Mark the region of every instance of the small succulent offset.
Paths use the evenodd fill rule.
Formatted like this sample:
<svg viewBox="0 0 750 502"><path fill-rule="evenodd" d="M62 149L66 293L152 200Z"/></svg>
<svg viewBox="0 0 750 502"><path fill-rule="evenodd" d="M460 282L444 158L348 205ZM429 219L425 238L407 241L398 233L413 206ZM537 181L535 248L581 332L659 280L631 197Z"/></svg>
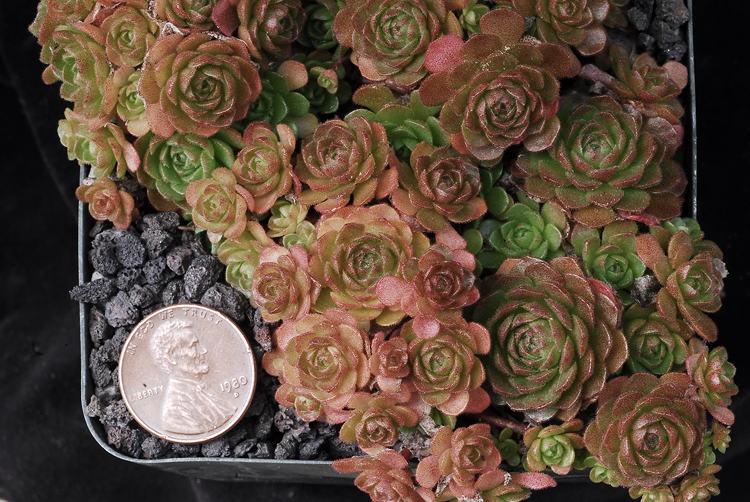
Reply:
<svg viewBox="0 0 750 502"><path fill-rule="evenodd" d="M250 62L247 46L237 39L215 39L204 33L194 33L187 36L175 34L160 38L149 52L145 61L140 91L147 104L147 115L152 132L163 137L169 137L176 131L183 133L193 133L203 136L211 136L247 115L250 104L257 99L261 91L261 81L256 67Z"/></svg>
<svg viewBox="0 0 750 502"><path fill-rule="evenodd" d="M379 84L372 84L360 87L353 96L353 101L357 104L368 108L354 110L349 116L362 116L373 122L381 123L385 128L389 141L401 160L408 161L412 151L419 143L423 142L436 147L447 146L450 142L437 117L440 107L428 107L423 104L418 90L412 91L409 96L407 104L386 86Z"/></svg>
<svg viewBox="0 0 750 502"><path fill-rule="evenodd" d="M424 142L414 146L408 163L398 163L398 176L400 187L392 192L391 198L393 205L401 212L416 219L427 231L436 232L445 230L453 223L466 223L477 219L487 212L487 203L480 197L481 185L479 168L470 161L449 147L436 148Z"/></svg>
<svg viewBox="0 0 750 502"><path fill-rule="evenodd" d="M254 200L253 211L260 214L269 211L276 201L281 197L292 191L295 181L292 169L291 161L296 141L294 133L290 127L280 124L274 129L267 124L260 122L253 122L246 129L243 135L243 140L246 146L239 152L232 166L232 170L236 176L238 183L252 195ZM299 192L299 181L294 191Z"/></svg>
<svg viewBox="0 0 750 502"><path fill-rule="evenodd" d="M599 96L576 103L571 99L562 104L559 116L562 123L560 134L548 150L541 152L526 152L518 158L514 166L513 175L527 193L542 200L554 200L569 213L576 222L598 229L615 221L619 216L653 224L679 215L686 178L680 167L666 157L667 148L660 138L651 133L640 115L629 113L610 96Z"/></svg>
<svg viewBox="0 0 750 502"><path fill-rule="evenodd" d="M346 120L333 119L319 125L303 143L295 170L296 175L310 188L301 193L299 200L305 205L314 205L320 213L327 213L343 207L350 203L354 206L362 206L376 198L383 198L395 189L397 172L391 168L387 169L389 162L388 140L385 130L381 124L373 123L362 117L353 117Z"/></svg>
<svg viewBox="0 0 750 502"><path fill-rule="evenodd" d="M578 451L584 449L583 437L577 433L583 429L583 422L579 419L574 419L559 425L551 425L543 428L539 426L533 427L524 432L523 440L527 450L523 460L525 469L529 471L542 471L550 468L555 474L562 475L567 474L572 469Z"/></svg>
<svg viewBox="0 0 750 502"><path fill-rule="evenodd" d="M458 151L484 162L497 162L509 147L522 143L531 151L541 151L550 147L555 140L560 128L560 121L555 117L558 107L560 86L557 77L575 76L581 66L573 55L565 52L558 46L534 43L522 39L525 27L524 17L512 10L501 8L487 12L480 21L481 33L472 36L466 42L454 35L446 35L431 44L427 56L426 67L433 73L420 86L420 96L427 106L442 105L440 123L451 136L451 144Z"/></svg>
<svg viewBox="0 0 750 502"><path fill-rule="evenodd" d="M325 421L338 438L368 456L335 460L335 470L359 474L354 483L376 502L520 502L576 469L587 469L590 481L624 487L640 502L706 502L719 492L716 459L729 446L735 371L725 348L713 346L719 331L709 316L721 306L726 269L721 252L694 220L680 216L687 180L677 160L685 134L682 94L688 83L688 68L675 60L660 65L651 53L634 53L626 0L41 0L30 31L39 39L46 83L60 82L60 95L72 103L57 127L61 143L87 171L76 193L100 227L127 230L140 212L177 211L225 266L225 281L247 297L257 322L269 323L270 337L255 336L263 351L262 367L279 403L305 422Z"/></svg>
<svg viewBox="0 0 750 502"><path fill-rule="evenodd" d="M671 311L677 309L691 328L707 341L715 341L717 337L717 327L706 313L716 312L721 306L721 294L725 269L722 259L722 253L716 245L709 241L702 241L695 243L685 231L680 230L665 241L656 236L664 234L642 234L637 237L637 250L640 257L662 286L657 295L656 301L663 309Z"/></svg>
<svg viewBox="0 0 750 502"><path fill-rule="evenodd" d="M341 45L352 49L351 59L366 79L375 82L383 82L391 88L402 91L411 89L426 76L425 59L429 44L442 35L461 35L461 27L455 15L447 9L445 0L364 0L360 2L350 1L337 13L333 28L336 38Z"/></svg>
<svg viewBox="0 0 750 502"><path fill-rule="evenodd" d="M395 400L386 396L375 395L364 393L357 393L352 397L347 406L353 410L353 414L343 425L340 432L340 438L345 441L356 442L363 451L371 455L375 455L394 445L398 439L400 430L406 427L413 427L417 425L417 414L412 410L402 405L397 404Z"/></svg>
<svg viewBox="0 0 750 502"><path fill-rule="evenodd" d="M76 196L79 200L88 204L90 214L95 219L101 221L107 220L112 222L116 228L123 230L128 229L135 211L135 203L133 197L126 191L118 188L115 182L107 178L99 178L94 180L89 184L83 183L76 191Z"/></svg>
<svg viewBox="0 0 750 502"><path fill-rule="evenodd" d="M528 257L518 260L508 260L483 285L482 296L474 311L473 317L490 331L492 343L489 355L484 360L490 384L510 408L524 412L535 420L542 421L555 417L568 421L576 415L585 401L599 394L609 376L617 372L627 359L627 344L620 327L621 306L612 289L604 283L586 276L574 259L562 256L548 262Z"/></svg>
<svg viewBox="0 0 750 502"><path fill-rule="evenodd" d="M329 310L322 314L309 314L297 321L286 322L274 332L274 350L263 355L263 369L270 374L279 377L282 384L276 395L278 401L285 406L295 408L303 420L313 420L324 419L332 423L343 423L348 417L348 413L343 410L357 391L365 389L370 380L370 376L365 351L365 333L359 328L355 319L345 311ZM317 402L316 413L310 413L310 400ZM306 391L301 395L298 390Z"/></svg>
<svg viewBox="0 0 750 502"><path fill-rule="evenodd" d="M537 35L545 42L566 44L575 47L583 56L590 56L603 50L607 41L607 33L602 25L607 18L610 7L610 0L569 0L565 2L561 2L554 0L494 0L500 4L510 4L526 17L535 16L535 26Z"/></svg>
<svg viewBox="0 0 750 502"><path fill-rule="evenodd" d="M185 191L185 199L190 208L193 221L198 228L208 231L211 236L223 236L230 239L240 236L247 224L247 211L253 208L253 200L252 195L239 185L235 176L231 170L224 168L217 168L212 172L210 177L192 182L188 185Z"/></svg>
<svg viewBox="0 0 750 502"><path fill-rule="evenodd" d="M151 203L158 209L167 210L175 206L186 207L185 196L186 188L191 182L208 178L215 169L221 167L230 169L235 161L236 153L243 145L241 136L233 130L224 130L209 138L195 134L184 134L176 133L167 139L148 133L137 140L135 145L142 160L142 167L137 173L138 179L146 188Z"/></svg>
<svg viewBox="0 0 750 502"><path fill-rule="evenodd" d="M584 442L589 452L610 471L613 480L619 485L629 487L635 486L652 487L670 483L699 467L703 457L703 432L706 426L705 408L687 395L691 380L685 373L667 373L659 378L645 373L639 373L629 377L619 377L607 383L599 396L596 417L585 431Z"/></svg>
<svg viewBox="0 0 750 502"><path fill-rule="evenodd" d="M617 290L628 290L634 285L634 280L642 276L646 272L646 267L638 256L636 250L636 236L638 232L637 223L630 221L617 221L606 226L600 231L579 224L575 226L571 234L570 239L576 253L581 257L586 273L600 280L609 284Z"/></svg>
<svg viewBox="0 0 750 502"><path fill-rule="evenodd" d="M633 58L623 46L616 44L610 46L609 55L614 76L604 72L594 65L585 65L582 70L582 76L605 85L615 93L618 98L632 105L649 118L659 117L679 126L684 110L678 98L688 82L688 69L682 64L675 61L668 61L661 67L649 54L644 53Z"/></svg>
<svg viewBox="0 0 750 502"><path fill-rule="evenodd" d="M113 174L120 178L128 171L137 171L141 162L135 148L126 138L121 128L114 124L110 123L103 127L92 131L80 117L70 109L65 110L65 119L59 121L58 132L61 143L67 148L69 160L76 160L79 164L91 166L93 177L106 177Z"/></svg>

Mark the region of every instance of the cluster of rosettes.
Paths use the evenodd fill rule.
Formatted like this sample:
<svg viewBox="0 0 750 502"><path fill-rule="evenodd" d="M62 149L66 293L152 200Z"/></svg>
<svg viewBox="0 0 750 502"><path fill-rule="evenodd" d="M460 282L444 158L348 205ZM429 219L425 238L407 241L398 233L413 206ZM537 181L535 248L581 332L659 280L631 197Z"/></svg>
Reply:
<svg viewBox="0 0 750 502"><path fill-rule="evenodd" d="M126 230L137 211L126 177L138 180L155 210L179 210L209 241L226 270L226 280L245 294L266 323L278 323L261 366L281 382L275 398L304 420L341 424L340 439L356 443L369 457L338 460L333 466L343 472L361 472L355 483L376 501L521 501L555 482L545 471L560 475L587 468L592 480L625 487L645 501L704 501L718 492L714 450L724 452L729 440L734 369L724 349L706 346L717 339L717 327L708 315L719 310L726 271L719 248L705 239L696 221L679 218L687 177L673 158L683 140L681 92L687 85L687 69L678 62L659 63L608 40L607 28L626 28L623 0L42 0L31 30L41 43L45 83L61 82L60 95L73 103L58 128L69 157L90 169L77 194L94 217ZM595 55L598 66L578 59Z"/></svg>

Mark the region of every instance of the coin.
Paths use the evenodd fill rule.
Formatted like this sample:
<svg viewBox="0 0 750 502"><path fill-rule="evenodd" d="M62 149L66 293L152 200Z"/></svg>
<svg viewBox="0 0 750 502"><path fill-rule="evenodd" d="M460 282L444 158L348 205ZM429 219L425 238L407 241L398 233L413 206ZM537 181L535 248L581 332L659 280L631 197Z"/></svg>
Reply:
<svg viewBox="0 0 750 502"><path fill-rule="evenodd" d="M146 316L133 330L125 341L119 359L119 381L121 393L127 408L135 420L150 433L168 441L186 444L202 443L221 436L235 425L247 411L254 393L256 381L256 363L248 341L241 330L227 317L214 309L192 304L177 304L160 309Z"/></svg>

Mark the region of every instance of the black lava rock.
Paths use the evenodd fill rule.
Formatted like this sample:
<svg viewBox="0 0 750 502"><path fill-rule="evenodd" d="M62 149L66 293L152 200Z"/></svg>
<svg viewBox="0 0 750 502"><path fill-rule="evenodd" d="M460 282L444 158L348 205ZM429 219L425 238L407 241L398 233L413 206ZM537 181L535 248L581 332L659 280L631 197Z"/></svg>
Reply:
<svg viewBox="0 0 750 502"><path fill-rule="evenodd" d="M146 249L150 258L155 258L162 255L170 246L174 240L174 236L165 230L154 228L149 228L142 233L141 237L145 243Z"/></svg>
<svg viewBox="0 0 750 502"><path fill-rule="evenodd" d="M161 256L154 259L150 260L144 265L142 270L145 281L148 284L158 284L169 280L173 275L172 271L167 269L166 259Z"/></svg>
<svg viewBox="0 0 750 502"><path fill-rule="evenodd" d="M177 303L179 299L183 294L183 280L176 279L169 282L164 288L162 292L161 298L163 305L171 305Z"/></svg>
<svg viewBox="0 0 750 502"><path fill-rule="evenodd" d="M667 23L672 27L676 28L688 22L690 18L690 13L683 0L658 0L656 3L654 13L654 17Z"/></svg>
<svg viewBox="0 0 750 502"><path fill-rule="evenodd" d="M117 258L120 264L125 267L137 267L143 265L145 259L146 251L144 244L141 240L135 233L128 231L118 231L115 240Z"/></svg>
<svg viewBox="0 0 750 502"><path fill-rule="evenodd" d="M112 329L108 324L104 313L99 309L95 307L92 307L89 312L89 336L95 347L97 347L112 335Z"/></svg>
<svg viewBox="0 0 750 502"><path fill-rule="evenodd" d="M116 285L119 290L126 291L130 290L135 284L141 284L143 280L141 270L138 268L124 268L118 272L116 280Z"/></svg>
<svg viewBox="0 0 750 502"><path fill-rule="evenodd" d="M106 242L100 245L95 244L89 253L89 259L94 269L104 275L114 275L119 270L120 265L116 257L116 249L113 243Z"/></svg>
<svg viewBox="0 0 750 502"><path fill-rule="evenodd" d="M206 457L227 457L231 456L233 450L226 438L219 438L201 445L201 453Z"/></svg>
<svg viewBox="0 0 750 502"><path fill-rule="evenodd" d="M169 212L158 212L145 215L141 220L141 224L144 230L149 230L153 229L162 230L176 230L180 223L180 216L175 212L167 211Z"/></svg>
<svg viewBox="0 0 750 502"><path fill-rule="evenodd" d="M326 449L333 459L346 458L350 458L348 457L363 455L356 443L350 443L343 441L336 436L335 436L326 440Z"/></svg>
<svg viewBox="0 0 750 502"><path fill-rule="evenodd" d="M200 300L200 303L208 307L214 308L218 310L232 318L236 321L241 321L243 317L249 301L238 291L229 285L221 283L216 283L205 291Z"/></svg>
<svg viewBox="0 0 750 502"><path fill-rule="evenodd" d="M120 327L135 324L140 318L139 311L132 302L128 294L121 290L105 305L105 316L107 320L112 327Z"/></svg>
<svg viewBox="0 0 750 502"><path fill-rule="evenodd" d="M204 245L202 236L193 232L183 232L181 241L183 245L190 249L195 256L200 256L209 254Z"/></svg>
<svg viewBox="0 0 750 502"><path fill-rule="evenodd" d="M100 304L104 302L113 295L117 290L114 279L106 278L101 278L74 287L70 292L70 296L72 300L92 304Z"/></svg>
<svg viewBox="0 0 750 502"><path fill-rule="evenodd" d="M253 438L247 439L239 443L234 447L233 454L234 457L246 457L252 450L257 444L257 440Z"/></svg>
<svg viewBox="0 0 750 502"><path fill-rule="evenodd" d="M194 457L201 453L201 445L187 445L183 444L173 443L171 446L172 451L176 456L181 457Z"/></svg>
<svg viewBox="0 0 750 502"><path fill-rule="evenodd" d="M253 335L255 340L264 352L267 352L273 349L270 325L264 322L261 314L259 310L253 310L252 317L250 317L253 322Z"/></svg>
<svg viewBox="0 0 750 502"><path fill-rule="evenodd" d="M206 256L199 256L192 261L184 277L184 291L187 297L194 301L198 301L210 286L214 284L219 278L223 268L218 259L212 256L204 255Z"/></svg>
<svg viewBox="0 0 750 502"><path fill-rule="evenodd" d="M153 459L165 456L170 450L170 445L168 442L153 436L148 436L141 444L141 448L143 453L143 457L147 459Z"/></svg>
<svg viewBox="0 0 750 502"><path fill-rule="evenodd" d="M296 457L297 453L298 443L296 439L292 435L290 430L289 432L285 433L280 442L276 446L274 453L274 458L278 460L284 460Z"/></svg>
<svg viewBox="0 0 750 502"><path fill-rule="evenodd" d="M193 258L193 254L191 250L184 246L177 246L169 251L166 256L167 267L173 272L178 275L184 275Z"/></svg>
<svg viewBox="0 0 750 502"><path fill-rule="evenodd" d="M256 420L253 435L256 438L260 440L267 439L270 437L272 431L274 419L274 412L273 408L269 406L263 412Z"/></svg>
<svg viewBox="0 0 750 502"><path fill-rule="evenodd" d="M92 351L89 357L89 366L91 370L91 374L95 385L100 388L109 385L111 382L111 371L103 356L106 353L101 350L103 347Z"/></svg>
<svg viewBox="0 0 750 502"><path fill-rule="evenodd" d="M652 15L651 16L651 11L646 11L642 9L637 6L634 6L627 10L627 16L629 21L634 28L639 31L643 31L647 30L650 24Z"/></svg>
<svg viewBox="0 0 750 502"><path fill-rule="evenodd" d="M120 353L125 341L129 334L129 330L122 328L118 328L115 332L114 336L106 341L99 350L100 359L104 362L110 364L117 364L119 361Z"/></svg>
<svg viewBox="0 0 750 502"><path fill-rule="evenodd" d="M123 401L119 400L110 404L101 411L100 418L101 421L105 426L120 427L128 425L133 420L127 409Z"/></svg>
<svg viewBox="0 0 750 502"><path fill-rule="evenodd" d="M259 441L254 451L251 451L248 455L249 458L270 459L272 454L273 448L272 443L268 441Z"/></svg>
<svg viewBox="0 0 750 502"><path fill-rule="evenodd" d="M130 289L129 296L134 305L138 307L143 308L148 306L152 304L156 301L156 296L154 292L151 288L142 286L136 284Z"/></svg>
<svg viewBox="0 0 750 502"><path fill-rule="evenodd" d="M319 456L321 452L322 447L325 441L325 438L320 437L308 440L299 445L298 451L298 455L299 459L304 460L310 460L315 458Z"/></svg>

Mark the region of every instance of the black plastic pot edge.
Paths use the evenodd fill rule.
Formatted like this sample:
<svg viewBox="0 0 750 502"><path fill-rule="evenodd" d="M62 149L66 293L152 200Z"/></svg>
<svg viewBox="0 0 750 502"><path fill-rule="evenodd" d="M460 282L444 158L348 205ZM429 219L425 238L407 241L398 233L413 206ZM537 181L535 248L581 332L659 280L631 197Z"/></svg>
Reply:
<svg viewBox="0 0 750 502"><path fill-rule="evenodd" d="M277 481L316 484L350 484L355 476L350 474L342 474L333 470L330 461L318 461L204 457L182 458L140 459L127 456L117 451L107 444L104 430L101 424L86 413L89 398L93 393L93 386L88 367L88 358L91 348L91 342L88 333L88 305L79 303L81 366L81 402L84 419L91 434L104 451L121 460L191 477L230 481ZM687 29L689 50L687 63L690 79L689 92L690 118L689 153L685 158L689 164L690 185L689 212L697 218L698 206L698 186L696 89L692 8L693 0L686 0L691 16ZM78 213L78 258L79 284L87 282L91 276L87 255L90 220L83 204L79 202ZM589 479L587 475L577 473L564 476L552 476L560 483L574 483ZM84 175L83 167L80 172L81 180Z"/></svg>

